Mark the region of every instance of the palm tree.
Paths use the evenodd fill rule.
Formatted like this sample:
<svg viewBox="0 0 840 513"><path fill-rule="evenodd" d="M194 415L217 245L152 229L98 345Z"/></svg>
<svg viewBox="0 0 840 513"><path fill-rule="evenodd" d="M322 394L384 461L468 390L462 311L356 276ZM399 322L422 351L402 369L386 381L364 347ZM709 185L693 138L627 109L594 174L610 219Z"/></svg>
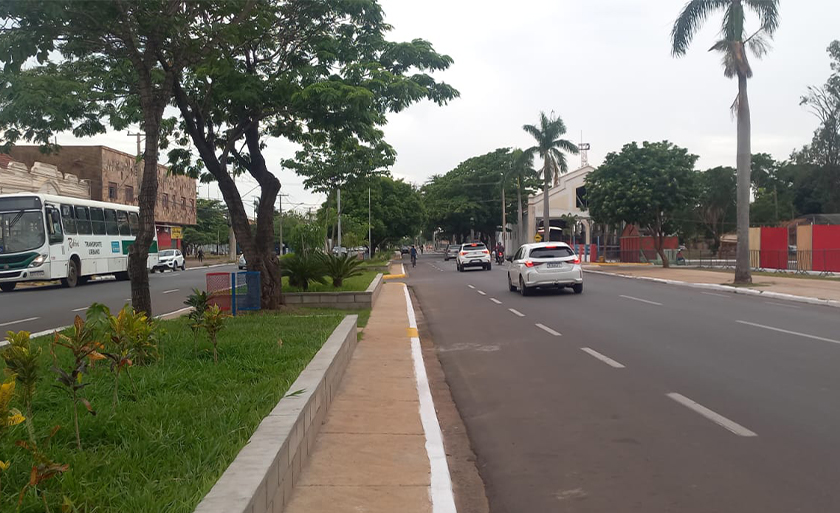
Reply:
<svg viewBox="0 0 840 513"><path fill-rule="evenodd" d="M772 38L779 23L778 0L690 0L683 9L675 23L672 32L672 55L684 56L694 36L708 16L715 11L723 11L721 38L709 50L721 53L725 77L738 79L738 94L731 108L737 115L737 243L735 283L752 283L749 248L749 215L750 197L751 137L750 111L747 90L747 81L753 74L748 57L748 50L759 58L768 51L767 39ZM747 8L758 15L760 26L751 36L745 31L745 12Z"/></svg>
<svg viewBox="0 0 840 513"><path fill-rule="evenodd" d="M564 151L574 154L580 153L578 147L570 141L559 138L566 133L566 126L562 119L553 115L549 118L544 112L540 112L540 126L530 125L524 125L523 129L537 140L537 144L525 151L531 157L537 153L543 160L543 166L539 171L543 176L544 181L543 188L543 226L546 241L550 240L550 223L549 190L552 180L556 186L559 182L559 176L567 172L568 167Z"/></svg>

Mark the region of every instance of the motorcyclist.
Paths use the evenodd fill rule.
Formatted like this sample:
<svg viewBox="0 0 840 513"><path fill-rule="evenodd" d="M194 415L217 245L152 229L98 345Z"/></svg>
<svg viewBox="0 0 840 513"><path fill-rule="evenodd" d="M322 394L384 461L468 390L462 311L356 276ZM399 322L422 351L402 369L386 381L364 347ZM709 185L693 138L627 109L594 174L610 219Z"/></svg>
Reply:
<svg viewBox="0 0 840 513"><path fill-rule="evenodd" d="M494 253L496 256L496 262L500 264L504 261L505 252L505 248L502 244L501 242L497 242L497 244L495 248Z"/></svg>
<svg viewBox="0 0 840 513"><path fill-rule="evenodd" d="M412 267L416 266L417 254L417 248L413 245L412 244L410 251L410 260L411 258Z"/></svg>

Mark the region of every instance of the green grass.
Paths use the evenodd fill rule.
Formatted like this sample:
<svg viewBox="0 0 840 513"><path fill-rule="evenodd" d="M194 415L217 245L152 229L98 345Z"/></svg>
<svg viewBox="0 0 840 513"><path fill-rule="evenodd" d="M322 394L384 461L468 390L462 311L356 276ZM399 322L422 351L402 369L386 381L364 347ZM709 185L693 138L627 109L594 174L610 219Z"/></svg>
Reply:
<svg viewBox="0 0 840 513"><path fill-rule="evenodd" d="M352 291L354 292L365 291L370 284L379 272L370 270L365 270L358 276L344 280L342 287L334 287L330 278L325 279L326 284L310 283L308 292L343 292ZM283 291L292 293L297 292L303 292L303 290L297 287L292 287L288 285L288 277L283 277Z"/></svg>
<svg viewBox="0 0 840 513"><path fill-rule="evenodd" d="M347 312L320 311L318 317L268 314L244 315L228 320L219 337L219 365L214 364L210 344L202 334L199 340L199 354L194 354L193 337L183 318L160 323L166 332L163 345L165 359L147 367L132 367L131 372L137 387L136 395L124 373L120 380L120 402L115 412L112 408L113 377L103 361L85 377L92 383L84 392L98 414L80 416L82 453L75 448L71 404L61 391L52 386L56 376L48 370L52 363L45 338L35 342L45 348L41 358L42 377L35 396L33 421L40 437L56 425L62 425L47 453L56 462L70 464L69 472L45 484L52 511L57 511L62 494L72 499L79 509L88 513L191 513L254 432L261 420L270 412ZM27 438L23 423L13 428L0 443L0 459L12 464L2 476L0 511L14 511L18 492L28 479L31 459L28 453L14 446L14 441ZM30 491L20 511L28 513L45 511L41 503ZM66 366L70 355L61 351L58 360Z"/></svg>
<svg viewBox="0 0 840 513"><path fill-rule="evenodd" d="M350 315L358 315L357 328L365 328L371 315L371 309L340 309L318 308L299 308L299 312L306 315L321 316Z"/></svg>
<svg viewBox="0 0 840 513"><path fill-rule="evenodd" d="M792 272L779 272L757 271L752 271L752 276L759 276L777 278L790 278L806 280L829 281L840 281L840 277L834 276L823 276L807 274L799 274ZM732 274L734 271L718 269L710 269L710 271Z"/></svg>

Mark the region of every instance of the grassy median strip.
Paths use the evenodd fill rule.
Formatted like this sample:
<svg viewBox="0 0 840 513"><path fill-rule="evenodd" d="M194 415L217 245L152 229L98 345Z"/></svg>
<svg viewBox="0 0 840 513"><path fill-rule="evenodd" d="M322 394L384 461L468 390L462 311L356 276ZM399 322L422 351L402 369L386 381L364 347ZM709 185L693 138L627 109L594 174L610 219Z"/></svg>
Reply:
<svg viewBox="0 0 840 513"><path fill-rule="evenodd" d="M56 375L48 370L53 364L49 349L51 337L44 337L32 343L44 349L40 357L41 377L33 403L33 422L40 440L56 425L62 426L44 451L53 462L70 465L67 473L39 485L54 506L66 495L80 511L104 513L191 512L226 469L266 415L284 395L300 373L348 312L319 311L317 316L263 313L229 318L218 336L219 364L214 364L210 342L200 333L197 353L194 347L193 334L184 318L159 323L164 331L160 346L163 358L147 366L130 367L134 387L124 377L116 410L112 406L113 378L106 361L101 361L83 377L92 384L83 391L97 415L80 415L81 452L76 447L71 404L62 390L54 387ZM0 443L0 459L10 464L2 474L1 511L15 511L19 492L29 480L32 457L13 442L28 439L23 424L14 427ZM30 489L25 495L21 512L44 512L44 505ZM66 366L73 358L62 351L58 355L59 365Z"/></svg>
<svg viewBox="0 0 840 513"><path fill-rule="evenodd" d="M341 287L334 287L330 278L327 277L324 284L316 283L311 283L308 288L308 292L364 292L379 272L374 270L367 270L362 272L359 276L345 279ZM303 292L303 290L297 287L292 287L288 285L288 277L283 277L283 291L288 293Z"/></svg>

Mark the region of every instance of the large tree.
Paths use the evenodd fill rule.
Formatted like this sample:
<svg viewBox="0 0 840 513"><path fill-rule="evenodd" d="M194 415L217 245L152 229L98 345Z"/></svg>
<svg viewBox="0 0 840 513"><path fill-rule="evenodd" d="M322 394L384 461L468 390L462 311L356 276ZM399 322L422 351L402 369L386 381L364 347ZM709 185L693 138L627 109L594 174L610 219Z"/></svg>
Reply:
<svg viewBox="0 0 840 513"><path fill-rule="evenodd" d="M174 96L183 122L174 135L182 147L170 152L170 160L179 172L203 173L217 182L229 210L233 229L246 257L249 269L261 272L261 307L273 310L281 304L281 274L274 250L274 211L281 184L274 173L278 163L268 162L265 151L268 138L281 137L314 150L318 146L352 145L376 148L381 144L387 113L401 110L424 98L442 104L457 96L456 90L434 79L426 73L448 68L453 60L434 51L430 43L419 39L397 44L385 39L390 27L384 20L384 13L375 0L322 0L267 0L256 4L250 25L224 39L206 54L201 64L180 75L174 86ZM232 177L247 172L259 183L260 193L255 232L251 230L242 199ZM188 142L196 149L201 161L194 161Z"/></svg>
<svg viewBox="0 0 840 513"><path fill-rule="evenodd" d="M720 38L710 49L722 55L724 74L727 78L738 78L738 94L731 108L737 115L737 230L738 240L736 258L735 283L752 283L749 248L750 178L751 150L751 129L750 110L747 89L747 81L753 74L748 55L750 50L757 58L763 56L768 50L767 38L772 38L779 24L778 0L690 0L685 6L676 21L672 30L672 52L676 57L685 55L690 44L704 22L713 12L722 11L723 19ZM750 34L746 28L746 9L753 11L759 18L759 27Z"/></svg>
<svg viewBox="0 0 840 513"><path fill-rule="evenodd" d="M550 232L550 217L549 190L553 179L554 186L558 185L560 175L568 172L568 165L564 151L573 154L579 154L579 149L575 144L561 137L568 131L561 117L548 116L541 111L539 126L531 125L524 125L522 129L536 140L536 145L526 150L529 155L537 155L544 161L540 172L543 176L543 224L545 231L546 240L549 240Z"/></svg>
<svg viewBox="0 0 840 513"><path fill-rule="evenodd" d="M671 265L663 249L665 237L674 234L678 220L686 205L693 205L697 201L695 163L698 157L666 141L652 143L645 141L641 147L635 142L625 145L619 153L609 153L600 167L586 177L587 200L591 217L595 222L616 225L622 223L635 224L645 229L653 236L655 247L665 267Z"/></svg>
<svg viewBox="0 0 840 513"><path fill-rule="evenodd" d="M697 177L698 192L697 205L697 216L704 227L714 240L714 250L719 251L722 235L735 224L736 204L736 170L731 167L717 167L699 173Z"/></svg>
<svg viewBox="0 0 840 513"><path fill-rule="evenodd" d="M136 310L152 312L146 263L149 249L155 235L155 206L158 195L158 162L164 111L171 101L173 84L183 68L195 62L223 34L241 22L251 3L245 0L193 2L173 0L151 0L142 2L81 0L58 0L47 2L23 2L16 0L1 0L0 16L6 23L0 35L0 58L4 65L4 78L0 95L0 120L7 146L21 140L38 142L47 152L56 149L50 142L56 132L71 131L76 136L89 136L106 132L106 122L119 131L132 123L139 123L146 136L143 157L143 172L139 196L140 230L129 251L129 269L132 303ZM34 58L37 64L24 66Z"/></svg>

